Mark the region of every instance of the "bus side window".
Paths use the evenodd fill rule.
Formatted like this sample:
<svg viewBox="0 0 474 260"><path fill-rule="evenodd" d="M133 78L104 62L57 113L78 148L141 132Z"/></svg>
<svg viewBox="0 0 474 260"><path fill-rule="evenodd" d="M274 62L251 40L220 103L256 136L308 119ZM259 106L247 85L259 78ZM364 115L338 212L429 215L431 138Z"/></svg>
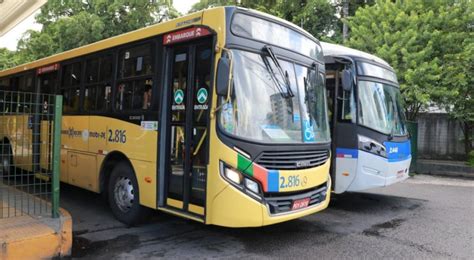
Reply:
<svg viewBox="0 0 474 260"><path fill-rule="evenodd" d="M20 96L20 101L19 108L20 112L30 112L31 108L31 103L36 102L33 100L33 96L32 93L35 92L33 82L33 76L32 74L28 74L19 78L18 82L19 82L18 88L21 93Z"/></svg>
<svg viewBox="0 0 474 260"><path fill-rule="evenodd" d="M81 71L81 62L74 63L64 66L63 71L62 82L60 90L60 94L63 95L63 109L64 113L76 112L79 111L80 95Z"/></svg>
<svg viewBox="0 0 474 260"><path fill-rule="evenodd" d="M144 43L130 48L124 49L119 52L119 65L118 82L116 86L115 99L115 109L118 111L145 110L150 109L152 105L152 96L154 92L152 79L153 71L152 44L148 43Z"/></svg>
<svg viewBox="0 0 474 260"><path fill-rule="evenodd" d="M110 105L111 99L111 85L110 85L112 74L112 55L108 54L101 57L91 59L87 60L86 65L86 69L84 101L84 111L109 111L111 107Z"/></svg>
<svg viewBox="0 0 474 260"><path fill-rule="evenodd" d="M8 112L7 107L8 109L7 101L9 86L9 79L7 78L3 78L1 79L0 80L0 113L7 112Z"/></svg>
<svg viewBox="0 0 474 260"><path fill-rule="evenodd" d="M119 83L116 90L115 106L116 110L121 111L126 110L130 110L149 109L152 98L152 91L150 86L153 86L153 81L149 78L146 79L130 81L127 81Z"/></svg>

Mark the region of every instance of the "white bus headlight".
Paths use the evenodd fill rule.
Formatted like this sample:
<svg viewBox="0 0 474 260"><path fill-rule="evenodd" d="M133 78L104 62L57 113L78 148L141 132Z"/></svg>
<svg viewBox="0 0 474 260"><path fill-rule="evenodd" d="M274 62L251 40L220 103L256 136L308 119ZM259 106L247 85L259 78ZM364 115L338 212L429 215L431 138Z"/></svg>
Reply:
<svg viewBox="0 0 474 260"><path fill-rule="evenodd" d="M259 187L258 183L250 179L246 178L245 177L244 183L245 181L245 187L249 190L257 194L259 193Z"/></svg>
<svg viewBox="0 0 474 260"><path fill-rule="evenodd" d="M242 176L238 171L231 169L226 167L224 171L225 177L236 184L240 185L242 182L243 177Z"/></svg>

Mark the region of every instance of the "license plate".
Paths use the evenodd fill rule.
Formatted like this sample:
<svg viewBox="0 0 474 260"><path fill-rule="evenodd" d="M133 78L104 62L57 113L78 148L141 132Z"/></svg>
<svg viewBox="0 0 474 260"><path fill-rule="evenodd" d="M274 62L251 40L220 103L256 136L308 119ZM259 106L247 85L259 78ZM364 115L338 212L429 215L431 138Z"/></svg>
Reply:
<svg viewBox="0 0 474 260"><path fill-rule="evenodd" d="M308 207L310 200L310 198L306 198L302 199L296 200L293 202L292 209L293 210L295 210L303 208Z"/></svg>

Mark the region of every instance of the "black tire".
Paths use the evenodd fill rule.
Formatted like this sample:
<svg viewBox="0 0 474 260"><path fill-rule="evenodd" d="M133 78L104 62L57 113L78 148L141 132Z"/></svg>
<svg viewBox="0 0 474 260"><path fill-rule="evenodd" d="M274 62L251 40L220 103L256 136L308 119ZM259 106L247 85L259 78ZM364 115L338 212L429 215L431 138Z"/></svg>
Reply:
<svg viewBox="0 0 474 260"><path fill-rule="evenodd" d="M9 144L7 143L1 143L0 146L0 177L10 177L13 171L13 165L12 167L13 160L11 148Z"/></svg>
<svg viewBox="0 0 474 260"><path fill-rule="evenodd" d="M139 224L146 220L149 214L149 209L146 208L140 205L138 184L133 170L129 163L123 162L119 162L114 168L111 173L107 189L109 205L113 213L118 220L125 224L132 226Z"/></svg>

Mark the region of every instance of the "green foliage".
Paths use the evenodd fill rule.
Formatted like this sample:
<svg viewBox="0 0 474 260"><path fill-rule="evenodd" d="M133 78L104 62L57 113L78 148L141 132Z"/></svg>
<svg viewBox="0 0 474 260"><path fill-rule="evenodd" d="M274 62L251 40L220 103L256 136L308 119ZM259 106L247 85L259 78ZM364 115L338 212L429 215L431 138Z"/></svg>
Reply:
<svg viewBox="0 0 474 260"><path fill-rule="evenodd" d="M449 58L459 53L462 48L457 46L462 42L458 41L465 36L466 40L472 32L468 32L467 25L467 18L473 15L468 10L469 1L425 1L421 0L405 1L399 1L378 0L375 5L358 9L354 17L349 18L347 22L351 30L351 35L347 45L374 54L389 62L396 70L407 106L407 114L410 120L414 120L419 110L429 105L430 101L447 100L458 95L458 89L446 80L445 76L449 66L453 66L450 70L457 75L467 68Z"/></svg>
<svg viewBox="0 0 474 260"><path fill-rule="evenodd" d="M474 166L474 151L471 151L468 155L468 165L472 166L473 168Z"/></svg>
<svg viewBox="0 0 474 260"><path fill-rule="evenodd" d="M155 1L145 0L90 0L86 1L66 0L49 0L42 8L35 21L43 25L42 31L27 31L18 44L18 49L14 56L13 61L4 63L3 60L7 59L11 53L0 52L0 68L6 68L18 64L38 59L114 36L179 16L177 12L172 6L172 0L159 0Z"/></svg>
<svg viewBox="0 0 474 260"><path fill-rule="evenodd" d="M474 12L473 8L474 2L466 0L442 0L426 1L422 0L402 1L377 0L375 5L359 9L354 16L346 20L351 30L351 36L347 44L352 47L372 53L388 61L396 70L406 105L409 120L414 120L419 111L433 104L444 108L456 119L460 122L463 128L467 153L472 149L472 137L474 129L474 85L472 74L474 63L474 35L473 30Z"/></svg>
<svg viewBox="0 0 474 260"><path fill-rule="evenodd" d="M17 65L21 63L18 56L15 54L16 53L5 48L0 48L0 71Z"/></svg>

